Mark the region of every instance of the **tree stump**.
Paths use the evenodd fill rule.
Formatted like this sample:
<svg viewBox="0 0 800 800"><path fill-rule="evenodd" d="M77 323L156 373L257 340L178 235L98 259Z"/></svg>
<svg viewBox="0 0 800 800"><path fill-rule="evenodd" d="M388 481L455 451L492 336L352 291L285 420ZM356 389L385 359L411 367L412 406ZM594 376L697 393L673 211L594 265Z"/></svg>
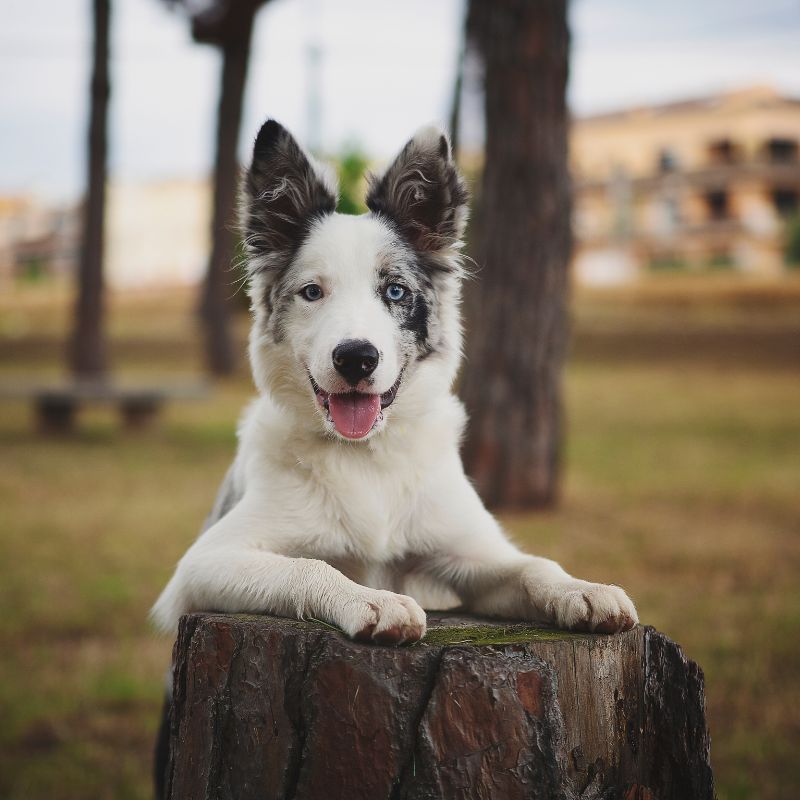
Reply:
<svg viewBox="0 0 800 800"><path fill-rule="evenodd" d="M170 724L171 753L167 796L176 800L215 798L274 800L400 800L488 798L492 800L594 798L629 800L714 800L702 672L671 640L647 626L613 636L580 634L449 614L429 614L429 632L421 644L392 649L355 643L327 625L269 617L202 613L183 617L175 647L174 699Z"/></svg>

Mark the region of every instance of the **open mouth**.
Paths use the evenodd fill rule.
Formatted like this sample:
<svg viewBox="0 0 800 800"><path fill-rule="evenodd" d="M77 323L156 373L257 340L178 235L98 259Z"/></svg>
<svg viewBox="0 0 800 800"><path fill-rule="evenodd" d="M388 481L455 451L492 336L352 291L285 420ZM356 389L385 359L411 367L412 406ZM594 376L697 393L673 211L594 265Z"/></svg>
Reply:
<svg viewBox="0 0 800 800"><path fill-rule="evenodd" d="M343 393L330 393L321 388L309 373L309 378L319 404L327 413L338 433L349 439L357 439L365 437L373 428L382 415L382 411L393 403L400 385L403 373L402 369L395 383L391 388L382 394L373 394L354 391Z"/></svg>

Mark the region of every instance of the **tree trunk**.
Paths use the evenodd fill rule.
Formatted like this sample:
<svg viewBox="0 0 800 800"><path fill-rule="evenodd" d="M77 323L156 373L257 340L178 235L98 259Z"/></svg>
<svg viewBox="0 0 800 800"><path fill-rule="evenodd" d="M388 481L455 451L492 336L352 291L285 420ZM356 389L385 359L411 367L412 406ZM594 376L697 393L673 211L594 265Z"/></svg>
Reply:
<svg viewBox="0 0 800 800"><path fill-rule="evenodd" d="M169 727L171 746L166 795L175 799L224 798L269 800L347 798L351 800L548 799L713 800L701 670L672 641L644 626L617 636L577 634L442 614L429 614L429 633L422 643L401 649L357 644L327 626L269 617L195 614L183 618L175 648L174 701Z"/></svg>
<svg viewBox="0 0 800 800"><path fill-rule="evenodd" d="M109 58L110 0L94 0L93 7L94 41L90 101L90 118L87 161L88 165L88 184L84 205L83 234L73 332L70 344L69 360L72 371L79 378L100 378L107 370L107 357L104 330L103 276L104 222L107 152L107 110L110 93Z"/></svg>
<svg viewBox="0 0 800 800"><path fill-rule="evenodd" d="M486 143L479 213L476 223L478 281L468 296L468 335L462 393L471 419L464 451L465 465L485 501L492 507L550 507L557 499L561 433L561 373L565 355L567 272L571 249L570 214L571 201L567 161L567 114L565 94L568 71L569 38L566 0L471 0L468 24L471 41L483 58L485 73Z"/></svg>
<svg viewBox="0 0 800 800"><path fill-rule="evenodd" d="M457 163L458 161L460 148L460 134L461 112L464 77L464 70L466 54L466 40L460 45L457 57L453 88L453 94L451 100L449 128L450 140L453 156Z"/></svg>
<svg viewBox="0 0 800 800"><path fill-rule="evenodd" d="M237 13L241 15L233 32L220 46L223 61L218 111L214 176L212 226L212 248L201 297L200 314L204 327L207 363L212 373L223 375L233 373L237 362L230 321L233 308L232 300L237 288L237 277L232 270L236 238L235 230L239 168L237 155L243 100L251 43L251 36L256 7L251 3L242 3Z"/></svg>

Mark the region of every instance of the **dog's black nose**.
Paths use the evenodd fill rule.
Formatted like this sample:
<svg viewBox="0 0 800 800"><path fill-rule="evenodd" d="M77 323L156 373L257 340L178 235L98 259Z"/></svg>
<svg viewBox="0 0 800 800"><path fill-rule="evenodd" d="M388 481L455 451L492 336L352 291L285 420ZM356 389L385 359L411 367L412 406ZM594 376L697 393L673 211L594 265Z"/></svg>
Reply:
<svg viewBox="0 0 800 800"><path fill-rule="evenodd" d="M377 367L379 359L379 352L371 343L365 340L347 340L340 343L333 351L332 356L333 363L336 369L350 385L355 386L364 378L368 377Z"/></svg>

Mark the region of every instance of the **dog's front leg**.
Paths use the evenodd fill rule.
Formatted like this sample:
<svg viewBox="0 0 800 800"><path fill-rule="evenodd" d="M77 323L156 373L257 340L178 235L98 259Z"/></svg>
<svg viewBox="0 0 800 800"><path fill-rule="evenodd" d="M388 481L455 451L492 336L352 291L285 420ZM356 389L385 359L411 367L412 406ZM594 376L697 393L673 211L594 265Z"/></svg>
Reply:
<svg viewBox="0 0 800 800"><path fill-rule="evenodd" d="M440 486L427 505L426 530L428 541L435 549L427 564L431 572L450 586L460 598L467 609L479 614L543 622L567 629L610 633L631 628L638 620L634 604L619 586L594 583L574 578L553 560L524 554L507 539L494 517L486 510L472 487L459 469L450 474L448 481Z"/></svg>
<svg viewBox="0 0 800 800"><path fill-rule="evenodd" d="M244 501L205 532L186 553L153 609L152 615L157 626L173 632L181 615L193 611L269 613L296 618L315 618L336 625L352 638L384 644L393 644L416 641L424 635L426 626L425 613L411 597L359 585L322 560L289 557L266 550L265 520Z"/></svg>
<svg viewBox="0 0 800 800"><path fill-rule="evenodd" d="M468 609L476 613L548 623L565 629L609 633L630 629L638 620L635 608L625 592L619 586L595 583L575 578L562 569L557 563L544 558L520 555L506 560L486 559L482 565L463 562L455 569L457 576L452 585ZM450 566L452 572L454 564L451 556Z"/></svg>

